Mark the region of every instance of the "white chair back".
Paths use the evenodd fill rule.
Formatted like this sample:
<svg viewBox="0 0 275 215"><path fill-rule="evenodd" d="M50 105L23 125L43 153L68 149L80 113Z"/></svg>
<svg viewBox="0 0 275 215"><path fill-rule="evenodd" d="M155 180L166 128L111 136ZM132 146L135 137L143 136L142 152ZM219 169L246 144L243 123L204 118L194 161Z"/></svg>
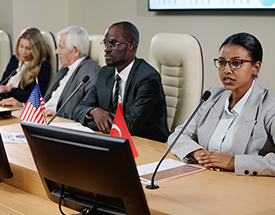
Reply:
<svg viewBox="0 0 275 215"><path fill-rule="evenodd" d="M198 104L202 94L204 77L203 60L201 47L198 41L194 36L187 34L165 33L159 33L152 38L150 46L149 63L161 74L164 91L166 96L168 119L168 127L172 133L175 127L183 123L192 113Z"/></svg>
<svg viewBox="0 0 275 215"><path fill-rule="evenodd" d="M10 36L8 33L2 30L0 30L0 79L1 79L6 68L12 55L12 44Z"/></svg>
<svg viewBox="0 0 275 215"><path fill-rule="evenodd" d="M56 53L55 53L57 46L56 41L54 36L51 32L47 31L41 31L41 33L43 36L48 48L50 57L51 71L51 75L50 80L48 86L49 86L53 78L58 70L58 57Z"/></svg>
<svg viewBox="0 0 275 215"><path fill-rule="evenodd" d="M104 36L103 35L95 34L94 35L90 35L89 40L90 38L91 43L90 44L90 58L100 65L101 67L106 65L104 55L104 51L100 44L100 41L102 41Z"/></svg>

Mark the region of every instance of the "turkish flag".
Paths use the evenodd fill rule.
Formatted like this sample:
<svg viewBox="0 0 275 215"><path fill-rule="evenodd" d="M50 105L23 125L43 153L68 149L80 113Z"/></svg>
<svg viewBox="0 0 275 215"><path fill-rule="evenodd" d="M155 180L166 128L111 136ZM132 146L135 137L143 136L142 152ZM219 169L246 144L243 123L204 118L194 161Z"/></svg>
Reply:
<svg viewBox="0 0 275 215"><path fill-rule="evenodd" d="M134 144L132 140L131 135L129 131L125 122L123 114L122 105L120 102L117 107L116 113L114 119L110 133L110 136L112 136L124 138L128 139L129 141L132 152L134 158L138 157L139 155Z"/></svg>

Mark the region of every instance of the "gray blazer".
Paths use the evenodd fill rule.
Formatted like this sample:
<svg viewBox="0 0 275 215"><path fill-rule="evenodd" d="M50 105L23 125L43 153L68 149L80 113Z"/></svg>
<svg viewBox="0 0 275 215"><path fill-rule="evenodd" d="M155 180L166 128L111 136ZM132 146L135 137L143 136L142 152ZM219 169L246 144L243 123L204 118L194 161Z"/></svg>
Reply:
<svg viewBox="0 0 275 215"><path fill-rule="evenodd" d="M142 59L136 59L127 79L123 101L123 109L125 121L131 134L163 142L166 142L169 132L167 125L167 117L166 102L160 76L158 72L146 62ZM76 108L74 115L74 119L89 127L94 130L98 130L97 126L93 119L89 120L85 120L85 115L91 110L97 107L109 112L109 110L115 78L114 79L115 69L114 67L105 66L100 70L96 84L92 89Z"/></svg>
<svg viewBox="0 0 275 215"><path fill-rule="evenodd" d="M61 94L57 106L57 111L61 106L78 86L86 75L90 77L89 81L80 88L63 109L58 115L58 116L70 119L73 119L73 112L75 108L79 103L85 96L95 83L97 79L98 73L100 69L99 65L88 57L86 57L78 66L73 73L68 81ZM59 83L62 78L62 71L66 68L62 67L56 74L51 83L46 93L44 99L46 103L50 99L56 83Z"/></svg>
<svg viewBox="0 0 275 215"><path fill-rule="evenodd" d="M240 175L275 175L275 145L275 95L268 90L255 83L253 90L244 107L239 123L238 129L233 139L233 147L232 155L235 156L235 174ZM198 149L203 149L208 150L208 143L222 115L224 108L225 101L228 97L231 91L227 91L222 87L213 87L215 88L210 88L211 94L210 98L203 105L193 119L183 134L173 148L172 152L182 159L190 153ZM179 132L183 125L178 126L173 134L168 137L168 144L170 144Z"/></svg>

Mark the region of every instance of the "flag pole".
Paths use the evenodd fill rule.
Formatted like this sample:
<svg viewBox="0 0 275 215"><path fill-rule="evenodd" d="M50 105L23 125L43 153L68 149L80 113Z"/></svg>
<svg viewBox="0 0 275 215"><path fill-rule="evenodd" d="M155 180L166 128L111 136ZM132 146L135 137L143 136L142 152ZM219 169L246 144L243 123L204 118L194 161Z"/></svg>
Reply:
<svg viewBox="0 0 275 215"><path fill-rule="evenodd" d="M44 120L44 124L47 124L47 122L44 109L42 109L43 116ZM38 85L39 87L38 79L36 76L36 82ZM41 109L41 106L40 107Z"/></svg>

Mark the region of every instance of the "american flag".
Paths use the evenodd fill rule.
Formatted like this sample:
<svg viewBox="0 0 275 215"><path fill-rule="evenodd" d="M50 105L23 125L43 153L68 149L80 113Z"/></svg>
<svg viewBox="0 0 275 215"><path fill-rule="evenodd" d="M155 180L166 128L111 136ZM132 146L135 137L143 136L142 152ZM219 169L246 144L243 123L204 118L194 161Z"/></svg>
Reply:
<svg viewBox="0 0 275 215"><path fill-rule="evenodd" d="M43 124L44 122L43 114L43 110L45 110L45 106L44 101L41 94L40 89L38 84L36 84L32 91L20 116L21 120L30 122L41 123Z"/></svg>

